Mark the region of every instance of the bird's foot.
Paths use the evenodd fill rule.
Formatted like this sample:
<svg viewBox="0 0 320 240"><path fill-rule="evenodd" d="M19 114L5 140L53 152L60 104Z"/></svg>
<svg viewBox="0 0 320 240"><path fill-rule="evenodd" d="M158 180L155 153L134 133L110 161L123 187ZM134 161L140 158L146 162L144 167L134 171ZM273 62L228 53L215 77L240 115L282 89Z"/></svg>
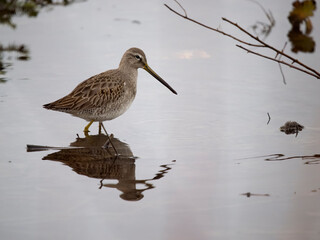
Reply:
<svg viewBox="0 0 320 240"><path fill-rule="evenodd" d="M85 137L89 137L90 136L89 133L90 131L89 130L85 131L84 129L83 133L84 132Z"/></svg>

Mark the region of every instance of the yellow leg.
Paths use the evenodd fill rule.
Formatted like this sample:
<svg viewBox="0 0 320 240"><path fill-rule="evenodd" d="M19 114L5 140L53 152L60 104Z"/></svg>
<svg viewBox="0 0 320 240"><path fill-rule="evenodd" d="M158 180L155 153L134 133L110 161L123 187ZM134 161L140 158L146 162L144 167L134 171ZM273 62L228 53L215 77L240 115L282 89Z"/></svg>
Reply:
<svg viewBox="0 0 320 240"><path fill-rule="evenodd" d="M94 120L90 121L88 125L86 125L86 127L84 129L84 133L86 133L90 132L89 129L92 124L94 121L92 121Z"/></svg>

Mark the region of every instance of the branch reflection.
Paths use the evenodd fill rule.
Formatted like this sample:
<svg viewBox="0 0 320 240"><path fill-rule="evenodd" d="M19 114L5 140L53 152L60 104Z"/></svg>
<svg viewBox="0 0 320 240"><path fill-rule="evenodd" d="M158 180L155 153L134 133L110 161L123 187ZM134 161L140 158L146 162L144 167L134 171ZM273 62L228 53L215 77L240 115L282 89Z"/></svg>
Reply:
<svg viewBox="0 0 320 240"><path fill-rule="evenodd" d="M255 157L251 157L242 159L242 160L249 159L261 159L261 158L266 161L279 161L296 160L302 160L304 164L311 165L316 164L320 164L320 154L308 155L302 155L290 156L286 156L283 154L271 154L269 155L259 156Z"/></svg>

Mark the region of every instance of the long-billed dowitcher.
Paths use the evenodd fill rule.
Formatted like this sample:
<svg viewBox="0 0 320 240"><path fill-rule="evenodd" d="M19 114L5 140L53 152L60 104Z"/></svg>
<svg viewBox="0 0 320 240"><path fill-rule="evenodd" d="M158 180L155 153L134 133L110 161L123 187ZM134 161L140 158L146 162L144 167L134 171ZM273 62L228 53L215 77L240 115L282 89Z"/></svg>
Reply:
<svg viewBox="0 0 320 240"><path fill-rule="evenodd" d="M104 129L102 122L107 120L111 120L123 114L129 108L135 97L137 85L138 68L143 68L175 94L178 93L149 67L145 54L140 48L129 48L124 54L117 69L109 70L93 76L79 84L71 93L60 99L51 103L43 105L44 108L57 111L65 112L89 121L89 123L84 129L86 136L89 132L89 128L93 122L99 122L99 132L101 132L101 125Z"/></svg>

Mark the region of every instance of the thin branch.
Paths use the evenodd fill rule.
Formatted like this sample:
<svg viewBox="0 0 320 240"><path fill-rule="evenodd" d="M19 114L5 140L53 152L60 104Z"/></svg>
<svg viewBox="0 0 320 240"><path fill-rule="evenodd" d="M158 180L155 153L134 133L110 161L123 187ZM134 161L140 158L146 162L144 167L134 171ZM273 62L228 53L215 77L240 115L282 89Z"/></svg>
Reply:
<svg viewBox="0 0 320 240"><path fill-rule="evenodd" d="M179 2L176 0L175 1L180 7L184 11L184 15L176 11L170 7L166 4L164 4L169 10L181 17L196 24L213 31L217 32L235 40L241 43L249 46L269 48L276 53L276 57L274 58L252 51L239 45L236 45L250 53L252 53L258 56L271 60L290 67L300 71L317 78L320 79L320 73L314 69L308 66L296 59L285 53L283 50L281 51L263 41L258 37L253 35L236 23L233 22L226 18L222 18L222 20L236 27L241 31L259 43L259 44L250 43L246 41L240 39L232 35L220 30L216 28L211 27L188 17L186 11ZM292 61L291 64L285 61L281 61L280 58L276 59L277 55L283 56ZM302 67L293 66L294 63Z"/></svg>
<svg viewBox="0 0 320 240"><path fill-rule="evenodd" d="M233 39L239 42L250 46L257 47L264 47L263 45L255 44L250 43L242 40L224 32L216 28L214 28L199 22L193 19L188 17L186 14L184 15L174 10L166 4L164 4L169 10L173 12L179 16L197 24L203 27L213 31L217 32Z"/></svg>
<svg viewBox="0 0 320 240"><path fill-rule="evenodd" d="M187 17L187 13L184 7L176 0L174 0L180 7L184 12L184 16ZM165 3L165 5L166 5L166 4Z"/></svg>
<svg viewBox="0 0 320 240"><path fill-rule="evenodd" d="M236 23L233 22L225 18L223 18L221 19L233 25L257 41L262 45L268 48L285 57L291 60L293 65L294 62L314 73L317 75L317 78L320 78L320 73L318 72L314 69L304 64L297 59L296 59L285 53L280 51L272 46L264 42L257 37L252 35Z"/></svg>
<svg viewBox="0 0 320 240"><path fill-rule="evenodd" d="M287 42L285 42L284 46L281 51L281 53L282 53L283 53L287 45ZM275 58L277 58L279 54L279 59L280 61L280 59L282 55L282 54L280 54L277 52Z"/></svg>
<svg viewBox="0 0 320 240"><path fill-rule="evenodd" d="M286 65L299 71L303 72L316 78L320 79L320 74L319 76L311 72L310 72L298 67L284 61L280 60L270 57L264 55L253 51L246 48L240 45L235 45L238 47L248 52L261 57L277 62L281 64Z"/></svg>
<svg viewBox="0 0 320 240"><path fill-rule="evenodd" d="M283 82L286 86L286 80L283 72L281 63L278 62L278 64L280 71L281 75L282 75Z"/></svg>
<svg viewBox="0 0 320 240"><path fill-rule="evenodd" d="M281 74L283 79L283 82L286 86L286 80L282 69L282 65L279 63L278 63L280 71ZM284 46L281 52L283 53L287 45L287 42L285 42ZM280 55L278 60L280 60L282 55ZM278 55L278 52L275 57L276 59Z"/></svg>

